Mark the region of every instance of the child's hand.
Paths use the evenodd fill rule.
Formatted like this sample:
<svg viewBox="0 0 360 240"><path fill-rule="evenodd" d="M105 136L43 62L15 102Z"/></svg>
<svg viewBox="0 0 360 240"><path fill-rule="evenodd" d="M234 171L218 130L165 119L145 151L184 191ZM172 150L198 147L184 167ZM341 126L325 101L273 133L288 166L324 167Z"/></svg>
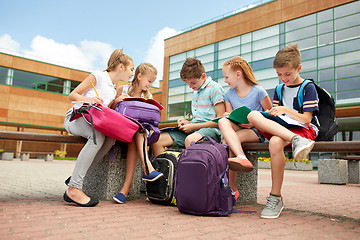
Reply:
<svg viewBox="0 0 360 240"><path fill-rule="evenodd" d="M116 101L117 103L122 101L126 98L131 97L127 94L123 94L119 96L116 98Z"/></svg>
<svg viewBox="0 0 360 240"><path fill-rule="evenodd" d="M239 124L239 126L246 129L250 129L254 127L253 124L249 123L250 124Z"/></svg>
<svg viewBox="0 0 360 240"><path fill-rule="evenodd" d="M180 119L177 121L178 125L179 126L183 126L190 123L188 120Z"/></svg>
<svg viewBox="0 0 360 240"><path fill-rule="evenodd" d="M277 107L273 107L268 111L270 115L276 116L281 115L285 113L286 113L287 109L287 107L283 106L279 106Z"/></svg>
<svg viewBox="0 0 360 240"><path fill-rule="evenodd" d="M103 99L97 96L90 98L88 98L88 102L90 103L101 104L102 106L103 102Z"/></svg>
<svg viewBox="0 0 360 240"><path fill-rule="evenodd" d="M180 126L179 129L179 130L184 132L186 133L190 133L195 131L197 129L193 127L197 127L193 125L196 125L194 124L190 124L190 122L187 122L189 123Z"/></svg>
<svg viewBox="0 0 360 240"><path fill-rule="evenodd" d="M226 117L230 115L230 113L226 112L223 114L223 117Z"/></svg>

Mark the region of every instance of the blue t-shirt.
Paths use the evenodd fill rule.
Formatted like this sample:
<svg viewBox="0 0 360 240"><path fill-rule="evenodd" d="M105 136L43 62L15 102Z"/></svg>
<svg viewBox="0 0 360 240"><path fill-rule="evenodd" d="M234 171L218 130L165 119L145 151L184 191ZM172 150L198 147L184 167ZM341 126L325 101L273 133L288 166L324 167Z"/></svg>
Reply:
<svg viewBox="0 0 360 240"><path fill-rule="evenodd" d="M263 111L263 109L260 102L268 95L264 88L263 88L259 85L253 85L249 93L244 97L240 97L236 92L236 88L233 89L229 89L225 94L225 98L224 96L225 101L231 104L233 108L233 110L243 106L246 106L252 110L261 111Z"/></svg>
<svg viewBox="0 0 360 240"><path fill-rule="evenodd" d="M315 84L307 84L304 89L303 102L303 112L313 112L313 116L317 114L319 110L318 105L318 97L316 89L314 85ZM295 111L299 112L300 110L297 97L297 93L299 88L301 84L297 84L299 85L285 86L282 92L282 99L283 106L289 107L291 109ZM275 90L274 94L273 105L274 107L279 106L279 99Z"/></svg>

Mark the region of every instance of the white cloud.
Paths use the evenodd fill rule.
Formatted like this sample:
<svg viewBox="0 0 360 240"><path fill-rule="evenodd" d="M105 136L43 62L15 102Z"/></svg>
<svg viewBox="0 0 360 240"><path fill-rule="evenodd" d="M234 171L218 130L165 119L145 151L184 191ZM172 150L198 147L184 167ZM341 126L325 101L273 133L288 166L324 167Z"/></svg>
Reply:
<svg viewBox="0 0 360 240"><path fill-rule="evenodd" d="M20 44L11 38L11 36L7 34L4 34L4 35L0 37L0 51L5 53L14 54L19 52L20 48Z"/></svg>
<svg viewBox="0 0 360 240"><path fill-rule="evenodd" d="M112 48L110 44L100 42L92 41L82 41L79 46L72 44L65 44L56 42L55 40L46 38L38 35L32 40L31 47L31 51L23 51L24 57L38 60L60 65L74 68L79 69L91 71L95 69L105 69L108 56L111 54Z"/></svg>
<svg viewBox="0 0 360 240"><path fill-rule="evenodd" d="M165 27L157 33L155 37L151 40L150 46L146 53L145 60L145 61L150 63L154 65L157 69L158 70L158 74L157 79L154 84L154 88L159 86L159 80L163 80L163 74L164 52L164 39L168 38L177 34L180 33L174 29L166 27Z"/></svg>

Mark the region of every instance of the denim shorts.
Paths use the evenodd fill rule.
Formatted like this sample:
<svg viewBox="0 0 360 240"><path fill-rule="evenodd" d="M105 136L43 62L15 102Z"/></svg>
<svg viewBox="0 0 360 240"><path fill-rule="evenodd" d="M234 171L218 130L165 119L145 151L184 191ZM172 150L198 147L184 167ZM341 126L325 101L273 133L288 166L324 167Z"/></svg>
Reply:
<svg viewBox="0 0 360 240"><path fill-rule="evenodd" d="M185 147L185 140L187 136L191 134L196 132L201 134L203 136L208 136L214 139L215 141L220 142L221 140L221 135L219 131L215 128L203 128L189 134L178 130L168 131L167 133L169 134L174 141L174 143L172 147L181 147L181 148Z"/></svg>

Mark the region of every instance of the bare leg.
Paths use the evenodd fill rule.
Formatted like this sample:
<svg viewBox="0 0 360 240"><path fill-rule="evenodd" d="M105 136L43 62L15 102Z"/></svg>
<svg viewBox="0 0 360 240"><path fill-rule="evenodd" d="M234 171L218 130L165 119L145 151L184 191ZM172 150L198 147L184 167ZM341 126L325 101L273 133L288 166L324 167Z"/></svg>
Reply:
<svg viewBox="0 0 360 240"><path fill-rule="evenodd" d="M199 140L203 137L200 133L195 132L193 133L188 135L185 140L185 148L189 147L192 141L193 143L193 141L196 142Z"/></svg>
<svg viewBox="0 0 360 240"><path fill-rule="evenodd" d="M145 164L145 160L149 171L150 174L154 169L148 157L147 152L147 138L145 132L144 134L136 133L134 137L137 149L140 156L140 158L142 162L142 167L145 174L147 175ZM145 154L144 156L143 146L145 142Z"/></svg>
<svg viewBox="0 0 360 240"><path fill-rule="evenodd" d="M269 144L269 148L271 159L271 170L272 182L271 193L275 195L281 195L281 190L283 181L285 164L286 161L284 151L284 147L290 143L291 142L285 141L279 137L275 136L273 136L270 140Z"/></svg>
<svg viewBox="0 0 360 240"><path fill-rule="evenodd" d="M120 191L120 193L122 193L127 197L130 191L131 186L136 167L139 154L137 150L135 141L132 141L132 142L128 144L128 148L126 162L126 173L123 187L122 188Z"/></svg>
<svg viewBox="0 0 360 240"><path fill-rule="evenodd" d="M248 118L249 122L253 124L256 128L260 129L262 132L266 132L280 137L281 138L286 141L291 142L292 137L293 137L297 134L295 134L288 129L284 127L276 122L266 118L259 112L255 111L253 111L249 113Z"/></svg>
<svg viewBox="0 0 360 240"><path fill-rule="evenodd" d="M155 157L165 151L165 147L170 146L172 146L174 143L174 141L168 133L164 132L165 133L161 133L158 141L151 145L151 148L153 152L153 156Z"/></svg>

